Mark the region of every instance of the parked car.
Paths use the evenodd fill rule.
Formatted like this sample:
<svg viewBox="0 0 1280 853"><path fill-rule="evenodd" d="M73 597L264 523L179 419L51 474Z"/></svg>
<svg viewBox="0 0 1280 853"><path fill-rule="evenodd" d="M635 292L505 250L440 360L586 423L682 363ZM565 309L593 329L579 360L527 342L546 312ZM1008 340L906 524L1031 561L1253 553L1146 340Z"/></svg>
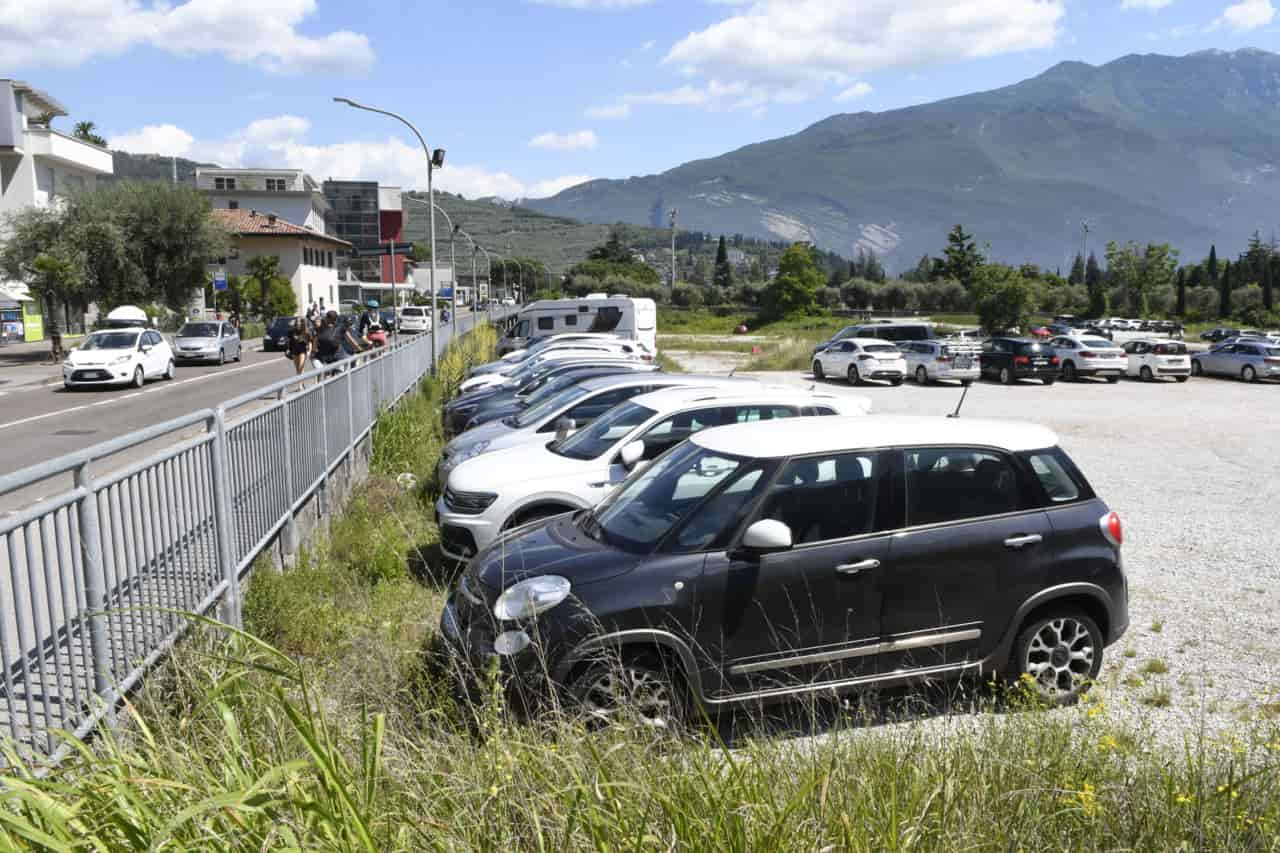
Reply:
<svg viewBox="0 0 1280 853"><path fill-rule="evenodd" d="M593 506L641 462L651 461L689 436L705 428L732 423L820 415L859 414L869 411L870 402L862 397L751 385L734 388L725 386L669 388L629 399L570 436L547 443L535 441L468 459L452 470L437 505L442 551L452 559L468 559L492 542L501 532L544 517Z"/></svg>
<svg viewBox="0 0 1280 853"><path fill-rule="evenodd" d="M283 352L287 346L290 330L293 323L302 318L294 317L276 317L266 328L263 340L263 352Z"/></svg>
<svg viewBox="0 0 1280 853"><path fill-rule="evenodd" d="M1048 429L1019 423L920 417L874 417L749 423L702 431L637 473L589 512L563 514L512 531L478 553L443 608L437 652L468 683L482 683L494 660L510 701L535 713L549 696L564 699L588 720L605 723L621 714L656 727L670 726L697 708L708 713L793 699L988 673L1025 681L1049 703L1073 702L1099 673L1105 648L1119 641L1129 624L1121 519L1099 498Z"/></svg>
<svg viewBox="0 0 1280 853"><path fill-rule="evenodd" d="M1214 343L1230 338L1238 337L1241 333L1238 328L1222 327L1217 327L1206 332L1202 332L1200 336L1201 340Z"/></svg>
<svg viewBox="0 0 1280 853"><path fill-rule="evenodd" d="M157 330L143 328L114 328L91 333L74 349L69 352L63 363L64 387L68 389L85 386L131 385L140 389L148 378L174 379L175 373L175 359L173 350Z"/></svg>
<svg viewBox="0 0 1280 853"><path fill-rule="evenodd" d="M994 378L1007 385L1022 379L1039 379L1046 385L1052 385L1060 375L1059 360L1049 344L1025 338L997 337L984 341L980 359L981 375Z"/></svg>
<svg viewBox="0 0 1280 853"><path fill-rule="evenodd" d="M813 350L814 356L837 342L851 338L864 338L882 341L899 342L911 340L927 340L935 337L933 324L924 322L898 322L883 321L873 323L849 325L843 328L829 339L815 346Z"/></svg>
<svg viewBox="0 0 1280 853"><path fill-rule="evenodd" d="M535 354L555 348L571 347L580 342L597 343L601 342L634 341L609 333L573 332L527 338L527 346L509 351L495 360L472 369L468 375L473 375L498 369L505 365L522 363Z"/></svg>
<svg viewBox="0 0 1280 853"><path fill-rule="evenodd" d="M1117 383L1126 370L1125 351L1108 340L1101 338L1076 335L1065 335L1050 339L1049 345L1059 360L1062 379L1073 382L1084 376L1096 376L1104 378L1111 383Z"/></svg>
<svg viewBox="0 0 1280 853"><path fill-rule="evenodd" d="M1131 377L1138 377L1145 381L1152 381L1164 377L1173 377L1179 383L1187 381L1191 373L1191 361L1185 344L1177 341L1153 340L1136 340L1125 344L1123 348L1126 355L1126 374Z"/></svg>
<svg viewBox="0 0 1280 853"><path fill-rule="evenodd" d="M636 342L624 341L574 341L562 346L551 346L542 351L532 353L523 361L509 364L491 363L492 369L483 371L477 370L460 384L459 391L464 393L490 386L508 384L507 377L527 365L569 359L620 357L634 360L652 362L652 355L640 350L641 345Z"/></svg>
<svg viewBox="0 0 1280 853"><path fill-rule="evenodd" d="M415 306L406 306L400 309L399 323L400 331L404 333L416 334L431 332L432 322L429 307Z"/></svg>
<svg viewBox="0 0 1280 853"><path fill-rule="evenodd" d="M1191 358L1191 371L1194 376L1216 375L1237 377L1246 382L1255 382L1259 380L1280 378L1280 346L1261 341L1241 341L1243 342L1219 344L1206 352L1196 353Z"/></svg>
<svg viewBox="0 0 1280 853"><path fill-rule="evenodd" d="M979 361L981 348L977 341L941 339L938 340L912 341L897 344L904 357L907 374L913 377L917 383L922 385L939 380L955 380L966 386L980 377Z"/></svg>
<svg viewBox="0 0 1280 853"><path fill-rule="evenodd" d="M459 464L476 456L531 442L545 443L555 438L562 438L590 424L598 417L624 401L665 388L698 386L708 388L707 394L716 390L758 385L757 380L663 373L597 377L572 386L514 415L476 427L463 433L446 444L441 453L439 465L440 483Z"/></svg>
<svg viewBox="0 0 1280 853"><path fill-rule="evenodd" d="M852 385L859 385L866 380L884 380L895 386L902 384L907 372L906 361L898 347L886 340L871 338L849 338L835 343L813 355L812 371L818 381L828 377L844 377Z"/></svg>
<svg viewBox="0 0 1280 853"><path fill-rule="evenodd" d="M238 331L230 322L220 321L199 321L186 323L175 336L174 347L174 355L177 361L202 361L223 364L228 360L240 361L241 357L241 342Z"/></svg>

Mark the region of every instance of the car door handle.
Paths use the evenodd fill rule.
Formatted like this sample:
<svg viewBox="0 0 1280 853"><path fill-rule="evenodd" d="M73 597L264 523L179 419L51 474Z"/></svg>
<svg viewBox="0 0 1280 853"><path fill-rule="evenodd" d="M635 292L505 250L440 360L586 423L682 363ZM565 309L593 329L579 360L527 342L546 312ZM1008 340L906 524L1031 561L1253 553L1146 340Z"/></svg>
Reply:
<svg viewBox="0 0 1280 853"><path fill-rule="evenodd" d="M614 485L613 481L601 481L599 482L590 483L588 487L595 488L602 488Z"/></svg>
<svg viewBox="0 0 1280 853"><path fill-rule="evenodd" d="M855 575L865 571L877 568L881 565L880 561L876 559L866 559L856 562L837 565L834 570L838 573L846 575Z"/></svg>
<svg viewBox="0 0 1280 853"><path fill-rule="evenodd" d="M1004 545L1009 548L1017 550L1027 546L1038 544L1043 541L1043 537L1039 534L1028 534L1008 538L1004 540Z"/></svg>

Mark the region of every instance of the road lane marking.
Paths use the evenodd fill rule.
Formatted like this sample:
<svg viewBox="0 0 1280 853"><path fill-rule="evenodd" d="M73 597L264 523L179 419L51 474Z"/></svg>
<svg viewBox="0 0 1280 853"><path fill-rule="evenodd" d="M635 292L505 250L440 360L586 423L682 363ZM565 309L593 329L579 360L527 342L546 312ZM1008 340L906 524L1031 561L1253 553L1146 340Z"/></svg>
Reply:
<svg viewBox="0 0 1280 853"><path fill-rule="evenodd" d="M136 391L126 395L113 397L109 399L72 407L0 424L0 430L39 421L49 418L68 414L94 407L118 403L140 395L144 391ZM171 381L147 390L160 390L174 388L187 384L230 375L241 371L253 369L274 363L269 361L265 361L182 380Z"/></svg>

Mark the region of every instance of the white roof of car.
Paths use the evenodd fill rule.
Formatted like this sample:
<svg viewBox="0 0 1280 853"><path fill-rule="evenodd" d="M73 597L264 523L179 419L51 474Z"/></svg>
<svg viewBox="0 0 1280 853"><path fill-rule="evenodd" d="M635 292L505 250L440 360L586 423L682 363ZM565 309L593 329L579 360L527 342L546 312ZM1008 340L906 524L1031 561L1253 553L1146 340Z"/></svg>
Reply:
<svg viewBox="0 0 1280 853"><path fill-rule="evenodd" d="M823 417L762 421L707 429L694 434L691 440L712 451L757 458L767 458L892 446L957 445L1001 448L1008 451L1033 450L1056 446L1059 440L1054 432L1044 427L1028 423L934 416L873 415L858 417Z"/></svg>
<svg viewBox="0 0 1280 853"><path fill-rule="evenodd" d="M592 391L621 386L642 385L660 382L666 385L727 387L731 389L740 387L746 390L759 387L759 381L749 377L733 377L660 373L656 375L653 371L628 374L619 374L594 377L576 384L580 387ZM635 363L643 365L643 361ZM654 395L659 392L649 392Z"/></svg>
<svg viewBox="0 0 1280 853"><path fill-rule="evenodd" d="M892 348L896 349L896 343L887 340L875 338L850 338L846 340L853 344L861 347L865 347L871 345L886 345Z"/></svg>
<svg viewBox="0 0 1280 853"><path fill-rule="evenodd" d="M684 387L663 389L632 398L635 403L662 413L677 411L704 403L723 401L727 404L755 403L766 404L828 404L843 412L870 411L872 402L865 396L798 389L789 387L761 385L754 382L737 387L739 380L731 379L710 387Z"/></svg>

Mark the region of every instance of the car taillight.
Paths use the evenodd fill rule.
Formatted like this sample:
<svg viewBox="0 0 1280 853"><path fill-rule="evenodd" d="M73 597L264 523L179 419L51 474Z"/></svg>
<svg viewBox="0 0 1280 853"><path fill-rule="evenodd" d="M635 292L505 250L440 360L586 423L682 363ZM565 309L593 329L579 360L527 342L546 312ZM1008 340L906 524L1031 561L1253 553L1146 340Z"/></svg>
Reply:
<svg viewBox="0 0 1280 853"><path fill-rule="evenodd" d="M1014 364L1019 365L1026 365L1030 364L1030 358L1027 356L1020 355L1014 357Z"/></svg>
<svg viewBox="0 0 1280 853"><path fill-rule="evenodd" d="M874 360L875 356L866 353L862 353L858 355L858 360Z"/></svg>
<svg viewBox="0 0 1280 853"><path fill-rule="evenodd" d="M654 357L649 354L645 353L640 355L640 360L648 362L653 361Z"/></svg>
<svg viewBox="0 0 1280 853"><path fill-rule="evenodd" d="M1055 355L1050 358L1050 364L1055 365L1059 364L1059 358Z"/></svg>
<svg viewBox="0 0 1280 853"><path fill-rule="evenodd" d="M1081 358L1096 358L1097 354L1090 351L1082 351L1080 354Z"/></svg>
<svg viewBox="0 0 1280 853"><path fill-rule="evenodd" d="M1123 542L1123 529L1119 514L1113 511L1100 518L1099 525L1102 533L1109 543L1118 548L1122 546Z"/></svg>
<svg viewBox="0 0 1280 853"><path fill-rule="evenodd" d="M935 360L939 363L949 363L953 360L951 356L940 356Z"/></svg>
<svg viewBox="0 0 1280 853"><path fill-rule="evenodd" d="M1265 363L1270 364L1280 364L1280 358L1264 358Z"/></svg>

